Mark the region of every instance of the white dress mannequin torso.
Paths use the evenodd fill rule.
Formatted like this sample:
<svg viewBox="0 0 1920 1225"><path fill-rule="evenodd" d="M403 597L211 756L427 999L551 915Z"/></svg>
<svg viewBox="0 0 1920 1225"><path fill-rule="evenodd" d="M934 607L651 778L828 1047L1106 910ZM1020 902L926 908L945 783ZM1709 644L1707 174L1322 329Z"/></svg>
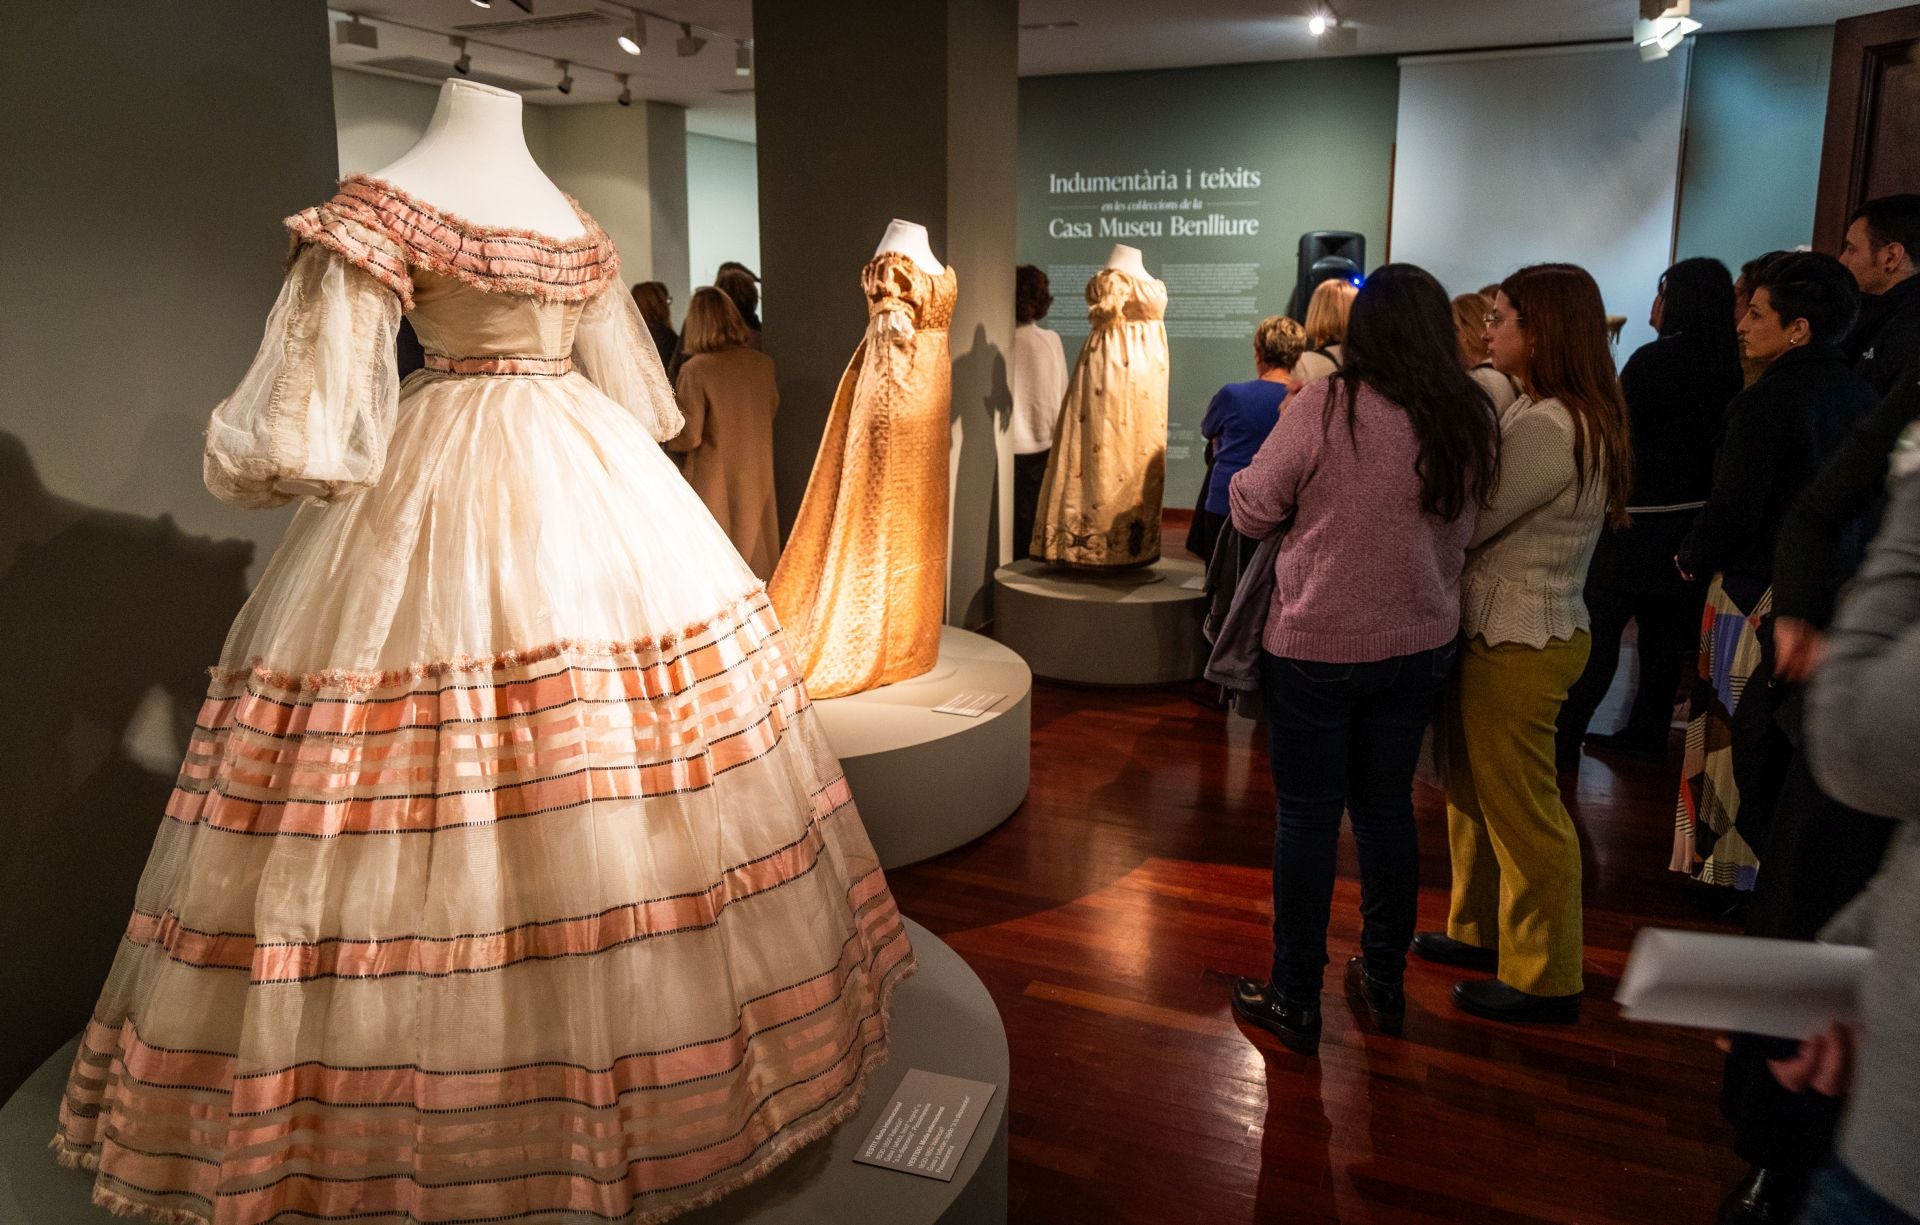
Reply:
<svg viewBox="0 0 1920 1225"><path fill-rule="evenodd" d="M1150 279L1150 275L1144 265L1143 254L1138 248L1123 244L1115 244L1105 265L1109 269L1121 271L1140 279Z"/></svg>
<svg viewBox="0 0 1920 1225"><path fill-rule="evenodd" d="M523 229L560 240L580 237L586 229L566 197L539 168L525 144L521 121L522 102L518 94L470 81L450 79L444 83L428 131L407 153L374 175L423 202L481 226Z"/></svg>
<svg viewBox="0 0 1920 1225"><path fill-rule="evenodd" d="M894 218L890 223L874 255L891 252L906 255L931 276L938 276L944 273L944 265L932 254L927 228L922 225Z"/></svg>

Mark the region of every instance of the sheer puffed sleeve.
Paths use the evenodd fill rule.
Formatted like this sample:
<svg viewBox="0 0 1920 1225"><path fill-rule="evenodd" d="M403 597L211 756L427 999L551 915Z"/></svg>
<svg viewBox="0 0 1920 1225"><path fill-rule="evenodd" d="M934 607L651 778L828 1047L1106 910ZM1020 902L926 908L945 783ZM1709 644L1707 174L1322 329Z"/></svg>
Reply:
<svg viewBox="0 0 1920 1225"><path fill-rule="evenodd" d="M252 508L274 507L303 496L333 501L374 485L381 474L397 408L398 378L394 341L403 307L393 288L324 244L300 245L267 323L265 337L239 387L214 409L206 437L203 474L208 489L225 502Z"/></svg>
<svg viewBox="0 0 1920 1225"><path fill-rule="evenodd" d="M663 443L679 434L684 423L659 355L630 294L617 278L587 302L576 329L573 354L576 367L605 394L636 417L655 440Z"/></svg>

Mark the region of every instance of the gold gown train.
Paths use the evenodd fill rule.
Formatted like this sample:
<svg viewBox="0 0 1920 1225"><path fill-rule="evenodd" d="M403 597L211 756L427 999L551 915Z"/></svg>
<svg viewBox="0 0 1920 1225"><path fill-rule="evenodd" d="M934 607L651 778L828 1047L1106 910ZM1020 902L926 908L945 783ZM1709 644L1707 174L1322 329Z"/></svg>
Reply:
<svg viewBox="0 0 1920 1225"><path fill-rule="evenodd" d="M1164 319L1167 299L1165 284L1153 278L1140 279L1115 269L1102 269L1086 287L1092 331L1081 350L1064 403L1043 486L1031 550L1033 557L1062 566L1090 569L1124 568L1152 563L1159 558L1167 425L1169 361Z"/></svg>
<svg viewBox="0 0 1920 1225"><path fill-rule="evenodd" d="M936 663L944 611L948 528L950 364L947 332L957 292L952 267L933 277L904 255L882 252L861 273L870 313L867 330L840 382L800 512L769 587L772 602L796 647L810 693L817 698L843 696L924 674Z"/></svg>

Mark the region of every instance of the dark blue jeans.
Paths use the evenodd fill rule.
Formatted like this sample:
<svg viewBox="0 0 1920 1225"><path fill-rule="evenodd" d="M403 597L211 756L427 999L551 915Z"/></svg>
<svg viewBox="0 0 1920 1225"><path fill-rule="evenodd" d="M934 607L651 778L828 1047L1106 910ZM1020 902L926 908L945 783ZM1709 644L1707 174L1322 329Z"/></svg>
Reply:
<svg viewBox="0 0 1920 1225"><path fill-rule="evenodd" d="M1277 829L1273 855L1274 939L1273 982L1290 1003L1317 1001L1327 960L1326 941L1342 812L1350 812L1361 874L1362 949L1370 976L1398 986L1415 927L1419 854L1410 793L1422 739L1454 661L1455 647L1450 644L1417 654L1363 664L1332 664L1282 658L1263 652L1262 671L1277 808Z"/></svg>
<svg viewBox="0 0 1920 1225"><path fill-rule="evenodd" d="M1890 1203L1863 1182L1844 1165L1835 1160L1816 1173L1801 1214L1797 1219L1798 1225L1917 1225L1920 1220Z"/></svg>

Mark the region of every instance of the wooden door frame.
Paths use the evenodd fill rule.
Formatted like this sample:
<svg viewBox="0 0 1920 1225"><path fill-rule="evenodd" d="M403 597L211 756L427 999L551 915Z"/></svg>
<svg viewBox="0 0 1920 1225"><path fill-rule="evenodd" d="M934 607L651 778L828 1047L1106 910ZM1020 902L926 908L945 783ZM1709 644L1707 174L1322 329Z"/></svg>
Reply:
<svg viewBox="0 0 1920 1225"><path fill-rule="evenodd" d="M1865 161L1872 131L1861 119L1868 112L1876 76L1868 69L1885 50L1915 42L1920 35L1920 4L1839 21L1835 25L1829 93L1817 196L1813 240L1814 249L1838 254L1850 218L1864 200L1856 197L1863 189Z"/></svg>

